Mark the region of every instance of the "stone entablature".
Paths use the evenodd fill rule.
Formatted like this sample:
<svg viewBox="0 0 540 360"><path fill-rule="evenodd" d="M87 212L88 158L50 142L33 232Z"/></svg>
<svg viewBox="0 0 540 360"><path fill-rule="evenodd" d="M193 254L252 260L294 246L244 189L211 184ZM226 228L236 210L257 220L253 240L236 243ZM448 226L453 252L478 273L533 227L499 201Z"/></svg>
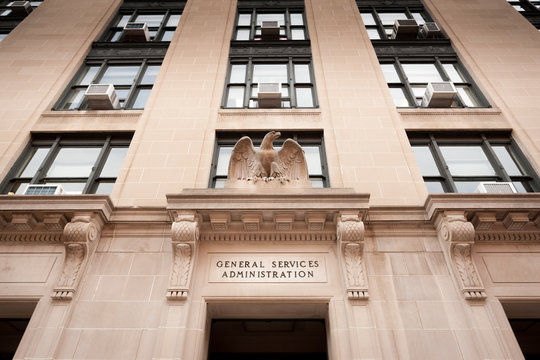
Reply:
<svg viewBox="0 0 540 360"><path fill-rule="evenodd" d="M478 242L523 242L540 241L540 194L521 194L503 195L481 194L447 194L429 196L425 205L428 219L435 224L445 255L452 266L455 278L466 299L471 300L482 300L487 297L484 286L480 277L472 256L474 244Z"/></svg>
<svg viewBox="0 0 540 360"><path fill-rule="evenodd" d="M53 291L52 298L62 300L71 300L77 290L84 268L100 237L101 230L112 214L113 206L108 196L92 195L79 196L75 195L65 196L0 196L0 222L2 227L0 233L0 242L39 243L65 244L65 258L62 273Z"/></svg>

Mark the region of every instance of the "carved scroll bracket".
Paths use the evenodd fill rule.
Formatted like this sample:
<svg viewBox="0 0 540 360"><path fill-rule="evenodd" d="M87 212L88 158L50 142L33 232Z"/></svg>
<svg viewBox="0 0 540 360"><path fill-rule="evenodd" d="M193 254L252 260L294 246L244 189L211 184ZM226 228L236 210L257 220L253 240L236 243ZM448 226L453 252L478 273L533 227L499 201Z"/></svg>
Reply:
<svg viewBox="0 0 540 360"><path fill-rule="evenodd" d="M199 237L199 220L195 212L178 213L171 228L172 240L172 253L173 257L169 285L166 297L170 300L183 300L187 298L189 290L189 285L191 280L191 276L197 252L197 245Z"/></svg>
<svg viewBox="0 0 540 360"><path fill-rule="evenodd" d="M104 223L100 217L94 213L75 213L70 222L65 225L63 232L63 239L65 247L65 258L63 270L57 285L53 291L52 298L58 300L71 300L75 294L83 272L89 257L93 253L102 230Z"/></svg>
<svg viewBox="0 0 540 360"><path fill-rule="evenodd" d="M364 248L364 223L357 213L341 213L338 218L337 231L337 235L340 259L341 265L344 273L344 277L346 284L347 294L349 299L363 300L367 300L369 296L367 283L365 274L366 274L363 254Z"/></svg>
<svg viewBox="0 0 540 360"><path fill-rule="evenodd" d="M472 258L472 248L474 244L475 232L473 224L467 221L464 212L444 212L439 219L438 226L438 231L444 250L452 265L454 275L466 300L484 300L487 296L485 292L485 288L481 280L476 267Z"/></svg>

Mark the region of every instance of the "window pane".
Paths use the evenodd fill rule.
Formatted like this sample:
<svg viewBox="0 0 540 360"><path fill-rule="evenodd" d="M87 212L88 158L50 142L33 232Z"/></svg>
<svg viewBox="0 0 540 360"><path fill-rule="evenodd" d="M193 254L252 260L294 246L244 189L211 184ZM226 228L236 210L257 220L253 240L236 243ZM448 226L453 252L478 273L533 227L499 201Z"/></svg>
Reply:
<svg viewBox="0 0 540 360"><path fill-rule="evenodd" d="M456 181L455 184L456 188L459 193L474 193L476 190L481 181Z"/></svg>
<svg viewBox="0 0 540 360"><path fill-rule="evenodd" d="M244 87L242 86L231 86L228 90L228 94L227 103L226 107L233 108L241 108L243 107L244 99Z"/></svg>
<svg viewBox="0 0 540 360"><path fill-rule="evenodd" d="M405 95L404 90L401 88L390 88L390 91L393 98L396 106L399 107L409 107L410 105L408 100Z"/></svg>
<svg viewBox="0 0 540 360"><path fill-rule="evenodd" d="M290 14L291 24L293 26L302 26L304 25L302 13L292 13Z"/></svg>
<svg viewBox="0 0 540 360"><path fill-rule="evenodd" d="M128 85L132 84L140 66L111 66L107 68L104 74L99 82L101 84Z"/></svg>
<svg viewBox="0 0 540 360"><path fill-rule="evenodd" d="M311 81L310 76L309 65L305 64L296 64L294 65L295 77L295 82L298 83L310 83Z"/></svg>
<svg viewBox="0 0 540 360"><path fill-rule="evenodd" d="M256 23L257 27L262 25L262 21L277 21L279 22L279 26L284 26L285 24L284 18L284 14L281 14L276 13L272 14L257 14Z"/></svg>
<svg viewBox="0 0 540 360"><path fill-rule="evenodd" d="M412 148L417 161L421 172L423 176L439 176L440 174L438 168L430 150L429 146L413 146Z"/></svg>
<svg viewBox="0 0 540 360"><path fill-rule="evenodd" d="M443 64L443 66L447 74L452 82L456 82L461 83L459 82L464 82L464 80L458 71L456 64L450 63L445 63L447 64Z"/></svg>
<svg viewBox="0 0 540 360"><path fill-rule="evenodd" d="M161 41L171 41L173 37L174 33L174 31L170 30L166 30L168 31L164 31L161 38Z"/></svg>
<svg viewBox="0 0 540 360"><path fill-rule="evenodd" d="M471 90L468 86L456 86L456 89L459 95L465 106L470 107L474 107L479 106L479 105L474 96Z"/></svg>
<svg viewBox="0 0 540 360"><path fill-rule="evenodd" d="M293 29L292 28L291 33L292 40L305 40L305 34L303 29Z"/></svg>
<svg viewBox="0 0 540 360"><path fill-rule="evenodd" d="M120 169L128 149L127 147L113 147L110 151L104 166L101 172L100 177L117 177L118 173Z"/></svg>
<svg viewBox="0 0 540 360"><path fill-rule="evenodd" d="M287 83L287 64L255 64L253 68L253 83Z"/></svg>
<svg viewBox="0 0 540 360"><path fill-rule="evenodd" d="M246 80L246 75L245 77L246 71L246 65L244 64L236 64L231 66L230 81L228 82L233 83L244 83Z"/></svg>
<svg viewBox="0 0 540 360"><path fill-rule="evenodd" d="M172 14L174 15L170 15L168 20L166 24L167 27L174 27L178 26L178 24L181 18L181 15L179 14Z"/></svg>
<svg viewBox="0 0 540 360"><path fill-rule="evenodd" d="M152 85L156 82L155 81L160 69L160 65L150 65L152 66L147 66L143 78L142 76L141 84L146 85Z"/></svg>
<svg viewBox="0 0 540 360"><path fill-rule="evenodd" d="M307 164L308 170L309 175L322 175L321 158L319 148L318 146L301 146L304 151Z"/></svg>
<svg viewBox="0 0 540 360"><path fill-rule="evenodd" d="M368 34L369 38L373 40L377 40L381 38L380 37L379 32L375 29L367 29Z"/></svg>
<svg viewBox="0 0 540 360"><path fill-rule="evenodd" d="M425 22L425 21L421 13L412 13L413 17L417 22L420 26L424 24Z"/></svg>
<svg viewBox="0 0 540 360"><path fill-rule="evenodd" d="M17 195L23 195L26 189L27 189L27 184L28 186L29 182L23 182L19 183L15 183L14 185L9 192L12 192Z"/></svg>
<svg viewBox="0 0 540 360"><path fill-rule="evenodd" d="M233 147L220 147L218 157L218 161L216 171L216 175L219 176L227 176L228 174L228 169L230 157L233 149Z"/></svg>
<svg viewBox="0 0 540 360"><path fill-rule="evenodd" d="M137 93L136 98L132 106L133 109L143 109L150 95L151 91L151 89L139 89Z"/></svg>
<svg viewBox="0 0 540 360"><path fill-rule="evenodd" d="M496 154L499 160L502 164L506 173L510 176L518 176L524 174L519 168L506 147L504 146L492 146L492 148Z"/></svg>
<svg viewBox="0 0 540 360"><path fill-rule="evenodd" d="M215 184L215 188L224 188L225 182L227 180L223 179L216 179Z"/></svg>
<svg viewBox="0 0 540 360"><path fill-rule="evenodd" d="M385 77L387 82L390 83L401 83L401 81L395 68L394 64L381 64L381 68Z"/></svg>
<svg viewBox="0 0 540 360"><path fill-rule="evenodd" d="M312 184L312 188L324 188L324 183L322 179L314 178L312 179L310 179L310 180Z"/></svg>
<svg viewBox="0 0 540 360"><path fill-rule="evenodd" d="M407 17L405 13L378 13L378 15L383 25L393 25L396 19L407 19Z"/></svg>
<svg viewBox="0 0 540 360"><path fill-rule="evenodd" d="M376 23L372 14L370 13L361 13L361 16L365 26L375 26L376 24Z"/></svg>
<svg viewBox="0 0 540 360"><path fill-rule="evenodd" d="M70 93L67 98L65 103L62 107L62 109L67 110L79 109L80 105L84 98L84 94L86 90L87 89L75 89L70 92Z"/></svg>
<svg viewBox="0 0 540 360"><path fill-rule="evenodd" d="M236 36L236 40L249 40L250 30L248 29L238 29L237 32Z"/></svg>
<svg viewBox="0 0 540 360"><path fill-rule="evenodd" d="M528 191L525 187L521 182L513 182L513 184L516 189L518 193L527 193Z"/></svg>
<svg viewBox="0 0 540 360"><path fill-rule="evenodd" d="M122 17L121 17L116 25L118 27L122 27L122 28L126 25L129 20L131 16L132 15L122 15Z"/></svg>
<svg viewBox="0 0 540 360"><path fill-rule="evenodd" d="M113 31L109 41L114 42L120 41L119 40L123 32L121 31Z"/></svg>
<svg viewBox="0 0 540 360"><path fill-rule="evenodd" d="M491 176L496 175L494 170L481 147L477 146L440 146L440 149L452 175L457 176Z"/></svg>
<svg viewBox="0 0 540 360"><path fill-rule="evenodd" d="M313 104L312 89L310 88L305 88L301 87L303 88L296 88L296 97L297 107L312 107L315 105Z"/></svg>
<svg viewBox="0 0 540 360"><path fill-rule="evenodd" d="M49 169L46 177L88 177L95 163L101 149L101 148L94 147L92 148L61 148Z"/></svg>
<svg viewBox="0 0 540 360"><path fill-rule="evenodd" d="M251 24L251 14L239 14L238 23L239 26L250 26Z"/></svg>
<svg viewBox="0 0 540 360"><path fill-rule="evenodd" d="M90 67L86 67L82 75L80 81L76 84L83 85L89 85L95 77L99 69L99 66L88 66Z"/></svg>
<svg viewBox="0 0 540 360"><path fill-rule="evenodd" d="M425 184L427 188L429 193L443 193L445 192L440 182L425 182Z"/></svg>
<svg viewBox="0 0 540 360"><path fill-rule="evenodd" d="M44 183L53 184L57 184L61 185L64 191L64 193L69 194L82 194L83 191L86 184L86 180L85 182L62 182L52 181L48 181Z"/></svg>
<svg viewBox="0 0 540 360"><path fill-rule="evenodd" d="M95 194L107 195L111 193L113 189L114 185L114 183L112 182L100 182L96 190Z"/></svg>
<svg viewBox="0 0 540 360"><path fill-rule="evenodd" d="M37 148L31 158L25 166L21 173L17 176L22 177L33 177L41 165L50 148L49 147L45 148Z"/></svg>
<svg viewBox="0 0 540 360"><path fill-rule="evenodd" d="M434 64L424 63L426 64L402 64L402 66L408 79L412 83L426 83L434 81L442 81L442 79Z"/></svg>
<svg viewBox="0 0 540 360"><path fill-rule="evenodd" d="M6 34L0 33L0 42L9 34Z"/></svg>
<svg viewBox="0 0 540 360"><path fill-rule="evenodd" d="M145 22L149 28L152 27L159 27L163 19L164 15L156 14L148 14L146 15L138 15L135 20L137 22Z"/></svg>

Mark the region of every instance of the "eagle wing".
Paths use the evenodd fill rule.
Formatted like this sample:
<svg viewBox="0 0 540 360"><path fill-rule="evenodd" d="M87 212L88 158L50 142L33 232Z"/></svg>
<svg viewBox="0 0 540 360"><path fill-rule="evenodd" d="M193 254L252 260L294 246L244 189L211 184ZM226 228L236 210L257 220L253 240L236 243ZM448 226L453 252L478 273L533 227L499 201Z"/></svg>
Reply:
<svg viewBox="0 0 540 360"><path fill-rule="evenodd" d="M240 139L233 148L229 162L228 175L228 180L246 180L253 177L253 175L257 167L256 152L251 139L246 136Z"/></svg>
<svg viewBox="0 0 540 360"><path fill-rule="evenodd" d="M277 153L277 157L275 161L285 177L290 180L308 180L309 178L306 159L304 152L299 144L295 141L291 139L287 139L284 143L282 147Z"/></svg>

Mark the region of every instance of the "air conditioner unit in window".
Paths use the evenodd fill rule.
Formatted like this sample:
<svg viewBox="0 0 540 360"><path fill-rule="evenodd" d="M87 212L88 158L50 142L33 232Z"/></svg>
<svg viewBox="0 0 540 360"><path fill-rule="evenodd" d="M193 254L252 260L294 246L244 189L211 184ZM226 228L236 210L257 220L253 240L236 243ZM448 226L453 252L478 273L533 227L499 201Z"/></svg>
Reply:
<svg viewBox="0 0 540 360"><path fill-rule="evenodd" d="M105 110L120 109L120 104L114 86L111 84L91 84L88 88L85 93L85 97L88 104L91 109L96 110Z"/></svg>
<svg viewBox="0 0 540 360"><path fill-rule="evenodd" d="M279 22L277 21L262 21L261 28L261 35L263 40L273 41L274 40L279 40L280 34L280 29Z"/></svg>
<svg viewBox="0 0 540 360"><path fill-rule="evenodd" d="M9 7L13 14L13 15L18 16L26 16L33 11L31 5L29 1L13 1Z"/></svg>
<svg viewBox="0 0 540 360"><path fill-rule="evenodd" d="M399 19L395 20L391 36L391 39L400 40L416 40L419 28L418 24L416 20L410 19Z"/></svg>
<svg viewBox="0 0 540 360"><path fill-rule="evenodd" d="M57 184L28 184L24 192L24 195L60 195L64 193L63 187L61 185Z"/></svg>
<svg viewBox="0 0 540 360"><path fill-rule="evenodd" d="M427 23L423 24L420 30L420 33L423 38L437 38L441 32L440 28L438 26L435 22L425 22Z"/></svg>
<svg viewBox="0 0 540 360"><path fill-rule="evenodd" d="M123 29L123 35L122 40L129 42L146 42L150 40L150 37L147 24L143 22L128 22Z"/></svg>
<svg viewBox="0 0 540 360"><path fill-rule="evenodd" d="M258 83L258 108L281 108L281 85L278 83Z"/></svg>
<svg viewBox="0 0 540 360"><path fill-rule="evenodd" d="M421 105L423 107L450 107L452 104L457 93L457 92L452 82L445 81L441 82L432 82L428 83Z"/></svg>
<svg viewBox="0 0 540 360"><path fill-rule="evenodd" d="M502 194L506 194L517 193L515 186L510 182L481 182L476 189L474 193L481 193Z"/></svg>

